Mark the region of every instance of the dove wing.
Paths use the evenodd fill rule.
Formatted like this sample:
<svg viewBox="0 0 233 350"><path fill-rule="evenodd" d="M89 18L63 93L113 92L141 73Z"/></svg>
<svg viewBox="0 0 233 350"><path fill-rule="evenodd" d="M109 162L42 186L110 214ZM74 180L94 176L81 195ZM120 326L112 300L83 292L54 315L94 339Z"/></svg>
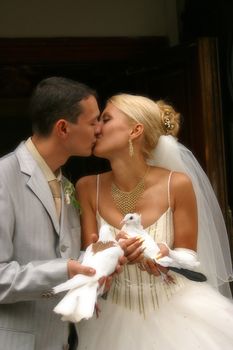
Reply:
<svg viewBox="0 0 233 350"><path fill-rule="evenodd" d="M93 276L87 276L80 274L77 275L70 279L65 282L58 285L52 289L52 292L55 294L69 290L74 288L81 287L84 285L93 281L95 281L99 278L96 275L96 274Z"/></svg>
<svg viewBox="0 0 233 350"><path fill-rule="evenodd" d="M98 292L98 280L103 276L107 276L114 272L120 256L125 255L119 244L116 242L111 241L103 242L99 240L89 246L84 254L82 265L93 267L96 271L96 275L92 276L76 275L71 279L53 288L54 294L64 291L69 290L69 291L54 309L54 312L62 315L62 320L66 321L77 322L84 318L88 319L88 318L92 317ZM105 232L101 232L104 234L109 234L105 227Z"/></svg>

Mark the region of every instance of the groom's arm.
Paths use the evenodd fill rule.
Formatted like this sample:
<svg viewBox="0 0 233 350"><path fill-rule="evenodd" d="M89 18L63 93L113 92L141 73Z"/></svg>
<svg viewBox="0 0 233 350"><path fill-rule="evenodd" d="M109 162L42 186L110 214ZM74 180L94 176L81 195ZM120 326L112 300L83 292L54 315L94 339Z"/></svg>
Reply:
<svg viewBox="0 0 233 350"><path fill-rule="evenodd" d="M12 303L20 301L40 299L44 291L50 289L56 285L61 283L67 280L71 274L76 274L78 273L91 274L88 268L81 267L79 263L75 262L71 263L68 259L60 258L56 258L44 260L33 260L21 265L14 257L15 253L14 240L16 221L13 201L6 186L0 179L0 303L4 304L8 303ZM28 238L28 246L25 241L21 243L26 246L21 249L30 249L30 246L34 244L29 233ZM53 232L49 232L49 234L53 234ZM26 222L25 224L25 231L26 229Z"/></svg>

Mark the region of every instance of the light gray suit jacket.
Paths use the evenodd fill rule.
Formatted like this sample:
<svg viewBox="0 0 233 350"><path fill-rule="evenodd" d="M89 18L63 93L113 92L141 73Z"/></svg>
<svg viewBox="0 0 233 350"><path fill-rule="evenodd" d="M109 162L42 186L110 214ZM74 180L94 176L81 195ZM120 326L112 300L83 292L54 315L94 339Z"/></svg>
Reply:
<svg viewBox="0 0 233 350"><path fill-rule="evenodd" d="M22 142L14 152L0 159L0 350L61 350L66 348L68 332L68 324L62 321L52 310L61 297L46 299L42 297L43 292L68 279L67 270L67 258L78 258L80 251L80 226L79 217L75 208L70 204L66 204L63 196L62 201L61 224L59 225L53 198L48 184L42 172Z"/></svg>

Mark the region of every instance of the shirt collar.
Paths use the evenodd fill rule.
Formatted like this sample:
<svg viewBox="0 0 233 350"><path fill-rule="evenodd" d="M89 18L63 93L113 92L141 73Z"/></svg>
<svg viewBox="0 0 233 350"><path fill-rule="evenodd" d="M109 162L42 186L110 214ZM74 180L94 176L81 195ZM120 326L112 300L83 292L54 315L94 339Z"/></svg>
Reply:
<svg viewBox="0 0 233 350"><path fill-rule="evenodd" d="M25 143L26 147L33 157L42 171L44 175L48 182L56 179L59 181L61 181L62 174L61 173L61 169L58 170L58 172L57 176L54 174L44 159L40 154L32 141L31 137L29 137Z"/></svg>

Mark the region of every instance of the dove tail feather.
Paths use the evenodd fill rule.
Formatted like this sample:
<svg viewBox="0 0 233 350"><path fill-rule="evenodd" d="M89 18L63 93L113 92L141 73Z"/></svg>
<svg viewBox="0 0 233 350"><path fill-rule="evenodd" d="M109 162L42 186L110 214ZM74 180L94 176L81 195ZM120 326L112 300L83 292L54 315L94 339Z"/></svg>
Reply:
<svg viewBox="0 0 233 350"><path fill-rule="evenodd" d="M84 318L87 319L93 316L96 301L97 297L98 282L87 285L80 288L76 288L69 291L53 310L56 313L62 315L62 320L65 321L78 322Z"/></svg>
<svg viewBox="0 0 233 350"><path fill-rule="evenodd" d="M71 314L74 310L76 306L76 290L70 290L56 306L53 311L58 314L62 314L63 316L67 316Z"/></svg>
<svg viewBox="0 0 233 350"><path fill-rule="evenodd" d="M76 305L76 307L72 316L76 323L84 319L88 319L92 317L95 309L95 306L97 298L97 293L98 283L95 284L93 286L93 284L89 287L83 287L82 289L82 293L79 297L78 302Z"/></svg>

